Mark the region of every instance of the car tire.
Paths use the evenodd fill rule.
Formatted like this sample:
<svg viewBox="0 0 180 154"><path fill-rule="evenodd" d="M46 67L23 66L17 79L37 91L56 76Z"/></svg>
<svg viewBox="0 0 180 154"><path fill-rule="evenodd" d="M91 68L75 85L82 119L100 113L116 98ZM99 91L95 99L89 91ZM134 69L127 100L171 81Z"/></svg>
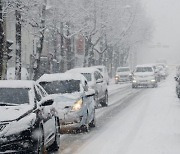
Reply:
<svg viewBox="0 0 180 154"><path fill-rule="evenodd" d="M137 87L134 85L132 85L133 90L135 88Z"/></svg>
<svg viewBox="0 0 180 154"><path fill-rule="evenodd" d="M101 103L102 108L103 107L107 107L108 105L108 92L106 90L105 95L103 101Z"/></svg>
<svg viewBox="0 0 180 154"><path fill-rule="evenodd" d="M56 121L56 130L55 134L56 132L55 136L55 140L51 146L50 147L50 151L54 151L52 152L57 151L58 151L58 150L60 146L60 124L58 118Z"/></svg>

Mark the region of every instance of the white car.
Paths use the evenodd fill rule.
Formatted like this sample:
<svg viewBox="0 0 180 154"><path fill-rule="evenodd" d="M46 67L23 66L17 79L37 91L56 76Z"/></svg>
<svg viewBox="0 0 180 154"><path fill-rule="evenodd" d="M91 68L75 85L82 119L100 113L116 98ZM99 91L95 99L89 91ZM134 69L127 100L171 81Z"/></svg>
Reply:
<svg viewBox="0 0 180 154"><path fill-rule="evenodd" d="M139 86L144 86L146 87L151 86L156 87L158 86L155 74L155 71L151 65L138 65L138 67L137 65L133 74L132 88L135 88Z"/></svg>
<svg viewBox="0 0 180 154"><path fill-rule="evenodd" d="M132 75L131 71L129 67L118 67L116 71L115 81L116 85L118 82L123 82L130 81L132 77Z"/></svg>
<svg viewBox="0 0 180 154"><path fill-rule="evenodd" d="M108 106L108 91L107 84L103 77L101 73L98 69L90 67L87 67L83 68L75 68L68 71L68 72L79 73L85 76L88 82L89 87L90 87L95 90L95 94L96 108L100 103L102 107Z"/></svg>
<svg viewBox="0 0 180 154"><path fill-rule="evenodd" d="M98 69L101 73L103 76L103 77L106 81L109 86L109 77L108 72L106 67L102 65L97 65L99 66L93 66L93 67Z"/></svg>
<svg viewBox="0 0 180 154"><path fill-rule="evenodd" d="M89 127L95 127L95 102L94 97L95 93L93 89L88 88L87 81L85 77L83 75L74 73L73 74L69 73L58 73L54 74L45 74L39 78L37 82L45 89L47 93L53 97L54 97L56 109L59 113L60 124L61 126L61 130L74 130L89 131Z"/></svg>

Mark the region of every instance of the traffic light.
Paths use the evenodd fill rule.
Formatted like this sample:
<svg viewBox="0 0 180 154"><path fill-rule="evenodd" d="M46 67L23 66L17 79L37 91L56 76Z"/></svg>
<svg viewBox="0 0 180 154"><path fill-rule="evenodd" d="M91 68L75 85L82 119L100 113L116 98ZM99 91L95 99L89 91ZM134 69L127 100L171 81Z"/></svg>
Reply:
<svg viewBox="0 0 180 154"><path fill-rule="evenodd" d="M13 45L13 41L9 40L6 41L6 46L7 58L8 60L12 58L11 51L12 53L13 49L11 46Z"/></svg>

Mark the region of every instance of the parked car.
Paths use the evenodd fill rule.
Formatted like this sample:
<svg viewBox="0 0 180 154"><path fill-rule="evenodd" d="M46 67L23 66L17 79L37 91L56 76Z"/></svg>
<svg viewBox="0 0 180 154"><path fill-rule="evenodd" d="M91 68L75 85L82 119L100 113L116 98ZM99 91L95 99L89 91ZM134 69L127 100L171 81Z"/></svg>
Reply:
<svg viewBox="0 0 180 154"><path fill-rule="evenodd" d="M98 69L90 67L85 67L87 68L75 68L68 71L68 72L79 73L83 75L84 75L87 80L89 87L95 90L95 96L96 108L100 103L102 107L107 106L108 106L108 91L107 84L101 73Z"/></svg>
<svg viewBox="0 0 180 154"><path fill-rule="evenodd" d="M131 81L132 77L132 73L129 67L118 67L116 71L115 80L116 85L118 82L122 82Z"/></svg>
<svg viewBox="0 0 180 154"><path fill-rule="evenodd" d="M55 106L59 113L60 122L61 126L61 130L68 129L76 129L85 131L89 131L89 127L95 127L95 102L94 97L95 93L94 90L90 89L88 86L86 78L83 75L74 73L73 74L69 73L58 73L56 74L45 74L39 78L37 82L46 90L48 94L54 96L55 102L56 102Z"/></svg>
<svg viewBox="0 0 180 154"><path fill-rule="evenodd" d="M6 79L9 80L15 80L15 67L9 67L7 70L7 74ZM21 70L21 79L24 80L29 80L29 74L26 68L22 67Z"/></svg>
<svg viewBox="0 0 180 154"><path fill-rule="evenodd" d="M133 74L132 88L135 88L139 86L147 86L145 87L151 86L156 87L158 86L155 74L155 70L153 69L152 65L138 65L138 67L137 65Z"/></svg>
<svg viewBox="0 0 180 154"><path fill-rule="evenodd" d="M109 77L108 72L106 67L102 65L97 65L99 66L93 66L93 67L98 69L101 73L103 76L103 77L106 81L109 86Z"/></svg>
<svg viewBox="0 0 180 154"><path fill-rule="evenodd" d="M0 141L0 153L25 153L42 154L45 149L59 149L59 143L60 136L59 129L60 127L58 122L59 120L55 109L52 105L54 101L50 98L47 97L47 94L43 88L38 84L33 81L11 80L12 81L4 80L0 82Z"/></svg>

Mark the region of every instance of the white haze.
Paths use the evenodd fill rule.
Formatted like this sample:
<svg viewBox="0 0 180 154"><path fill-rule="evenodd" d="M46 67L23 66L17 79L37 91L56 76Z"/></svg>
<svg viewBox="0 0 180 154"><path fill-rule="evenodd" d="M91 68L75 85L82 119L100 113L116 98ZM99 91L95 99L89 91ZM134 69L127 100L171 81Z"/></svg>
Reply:
<svg viewBox="0 0 180 154"><path fill-rule="evenodd" d="M180 8L180 1L178 0L142 0L144 6L149 17L152 18L154 26L154 32L152 40L143 50L139 52L139 56L138 63L154 62L159 59L165 59L167 60L169 64L175 64L180 63Z"/></svg>

